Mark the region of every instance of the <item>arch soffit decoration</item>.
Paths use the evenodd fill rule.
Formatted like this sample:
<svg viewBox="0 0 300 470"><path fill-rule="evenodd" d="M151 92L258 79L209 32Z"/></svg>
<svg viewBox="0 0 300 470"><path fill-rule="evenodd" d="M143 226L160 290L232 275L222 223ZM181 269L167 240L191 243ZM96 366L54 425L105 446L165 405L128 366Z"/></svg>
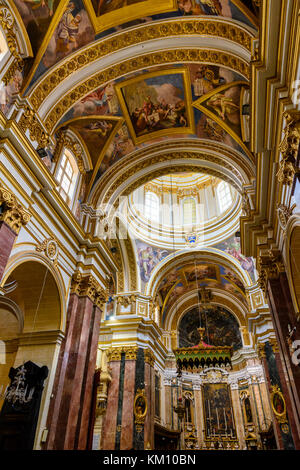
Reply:
<svg viewBox="0 0 300 470"><path fill-rule="evenodd" d="M132 292L137 291L139 287L139 279L138 275L136 259L136 255L130 234L127 229L121 218L117 218L116 223L120 230L120 232L124 235L122 238L118 237L118 242L119 246L122 250L122 258L124 261L123 268L125 276L126 277L129 277L129 283L127 282L128 291ZM123 289L120 289L120 293L126 289L126 281L123 285ZM126 270L129 275L126 276Z"/></svg>
<svg viewBox="0 0 300 470"><path fill-rule="evenodd" d="M108 204L112 206L119 197L128 195L138 187L155 178L169 173L189 171L207 173L225 180L233 186L238 192L242 193L244 184L250 184L255 175L254 165L244 156L224 145L215 143L213 149L211 143L207 141L195 142L195 139L176 140L171 143L157 143L148 147L129 154L110 168L106 172L96 183L89 196L89 203L94 207Z"/></svg>
<svg viewBox="0 0 300 470"><path fill-rule="evenodd" d="M198 306L198 299L196 291L194 290L185 295L178 307L172 306L167 313L164 323L162 326L163 329L167 331L173 331L178 329L178 325L185 314L192 308ZM211 303L214 306L218 306L226 308L236 319L240 327L247 327L247 312L244 306L236 300L232 294L226 295L226 298L221 295L223 293L218 289L211 288L214 297Z"/></svg>
<svg viewBox="0 0 300 470"><path fill-rule="evenodd" d="M252 284L249 274L244 271L236 260L230 255L215 248L205 248L200 250L194 249L193 252L189 251L179 252L175 254L172 253L161 261L153 270L150 280L147 285L146 294L155 298L159 286L161 281L168 273L170 271L179 265L182 266L185 264L196 261L201 263L218 264L223 266L233 271L242 281L245 287L250 287Z"/></svg>
<svg viewBox="0 0 300 470"><path fill-rule="evenodd" d="M244 76L247 81L250 77L249 64L250 60L251 40L256 36L247 27L232 20L221 18L202 17L190 19L185 17L147 24L117 33L105 38L100 39L72 54L52 68L37 81L28 96L29 101L33 107L45 121L45 126L48 132L52 133L56 124L73 104L84 96L110 81L150 66L189 62L205 62L230 68ZM71 74L74 87L66 93L64 83L68 82ZM202 47L198 47L200 36ZM145 55L145 50L149 49L149 53ZM143 52L141 56L141 43Z"/></svg>
<svg viewBox="0 0 300 470"><path fill-rule="evenodd" d="M0 287L3 287L9 277L17 267L27 262L35 262L39 263L43 265L47 268L54 279L57 289L60 301L60 330L65 332L66 325L67 295L64 282L60 272L54 268L52 263L47 258L40 254L35 252L21 252L11 258L8 263L1 283Z"/></svg>

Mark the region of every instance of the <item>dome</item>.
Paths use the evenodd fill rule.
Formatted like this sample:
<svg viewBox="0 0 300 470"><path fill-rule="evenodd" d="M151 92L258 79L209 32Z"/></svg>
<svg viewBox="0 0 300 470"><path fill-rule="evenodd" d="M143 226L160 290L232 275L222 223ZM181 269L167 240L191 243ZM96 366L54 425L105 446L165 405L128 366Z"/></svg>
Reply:
<svg viewBox="0 0 300 470"><path fill-rule="evenodd" d="M130 194L127 204L124 204L123 213L134 236L146 242L165 248L183 249L189 245L188 237L194 235L197 239L196 246L202 245L209 246L214 244L226 237L231 236L238 228L238 220L241 209L241 198L238 192L228 183L216 177L200 173L177 173L162 176L142 185Z"/></svg>

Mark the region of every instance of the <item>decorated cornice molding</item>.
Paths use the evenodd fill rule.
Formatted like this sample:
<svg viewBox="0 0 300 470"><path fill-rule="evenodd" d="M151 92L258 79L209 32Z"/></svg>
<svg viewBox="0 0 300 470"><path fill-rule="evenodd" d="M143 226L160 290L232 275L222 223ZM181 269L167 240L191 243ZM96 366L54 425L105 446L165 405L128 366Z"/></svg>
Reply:
<svg viewBox="0 0 300 470"><path fill-rule="evenodd" d="M258 259L257 267L259 274L258 284L262 290L266 293L267 289L267 284L269 279L277 279L281 273L285 271L285 267L283 263L282 256L280 250L276 250L272 249L266 254L261 255Z"/></svg>
<svg viewBox="0 0 300 470"><path fill-rule="evenodd" d="M277 173L277 177L279 182L285 185L290 186L293 182L296 171L296 163L300 140L300 111L290 111L283 114L286 121L286 126L284 129L284 137L282 141L279 146L279 151L281 152L282 158L279 164L279 169Z"/></svg>
<svg viewBox="0 0 300 470"><path fill-rule="evenodd" d="M126 308L135 303L137 299L137 295L133 294L127 294L123 295L120 295L116 296L117 305L118 304L122 305L121 306Z"/></svg>
<svg viewBox="0 0 300 470"><path fill-rule="evenodd" d="M171 37L179 38L185 36L195 36L216 37L229 40L249 51L251 47L251 40L253 36L247 29L239 25L226 23L223 19L203 18L167 20L161 23L140 26L133 31L126 31L105 39L102 38L85 49L75 53L52 70L40 80L30 94L30 101L36 112L41 106L46 97L64 80L68 79L70 75L79 72L88 65L100 60L107 56L120 51L131 46L135 46L147 41ZM141 63L144 67L165 62L183 62L189 60L193 62L197 56L197 61L209 62L230 67L249 79L249 71L248 64L234 56L222 51L196 50L187 52L186 54L184 49L175 51L167 51L169 56L158 51L156 61L153 54L147 57L152 57L151 63ZM133 60L123 62L120 71L120 75L133 71L132 67L141 57ZM115 79L118 75L112 76L112 69L120 67L115 66L110 69L109 80ZM97 81L97 86L101 86L101 82Z"/></svg>
<svg viewBox="0 0 300 470"><path fill-rule="evenodd" d="M65 93L49 112L44 119L45 127L50 134L52 134L56 125L71 107L77 102L96 89L130 73L145 69L151 67L177 63L179 62L194 63L212 63L218 65L226 66L241 74L249 80L249 68L247 62L227 52L196 49L185 49L179 50L175 49L171 49L139 56L116 64L89 77L89 78L77 85L67 93ZM43 98L43 101L48 95L48 91Z"/></svg>
<svg viewBox="0 0 300 470"><path fill-rule="evenodd" d="M75 294L81 297L87 297L96 305L100 308L102 308L103 304L107 301L108 297L107 291L101 287L98 281L91 275L84 275L78 272L75 272L72 277L71 286L71 294Z"/></svg>
<svg viewBox="0 0 300 470"><path fill-rule="evenodd" d="M27 224L30 220L31 214L26 210L19 203L13 193L6 189L0 186L0 222L6 223L15 234L18 234L21 228Z"/></svg>

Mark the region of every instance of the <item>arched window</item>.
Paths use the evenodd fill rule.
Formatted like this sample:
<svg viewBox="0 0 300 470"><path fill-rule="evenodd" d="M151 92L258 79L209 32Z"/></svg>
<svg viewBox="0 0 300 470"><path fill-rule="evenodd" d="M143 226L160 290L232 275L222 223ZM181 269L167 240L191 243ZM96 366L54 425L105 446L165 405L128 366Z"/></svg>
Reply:
<svg viewBox="0 0 300 470"><path fill-rule="evenodd" d="M157 195L155 193L148 191L145 196L145 216L149 219L156 221L159 221L159 199Z"/></svg>
<svg viewBox="0 0 300 470"><path fill-rule="evenodd" d="M185 198L183 202L183 224L186 225L191 225L196 223L196 202L194 198Z"/></svg>
<svg viewBox="0 0 300 470"><path fill-rule="evenodd" d="M218 185L217 190L218 198L221 212L222 212L229 208L232 203L232 198L229 185L223 181Z"/></svg>
<svg viewBox="0 0 300 470"><path fill-rule="evenodd" d="M59 185L59 191L63 198L69 206L71 206L78 177L79 170L75 159L71 152L66 148L61 159L56 177L58 181Z"/></svg>

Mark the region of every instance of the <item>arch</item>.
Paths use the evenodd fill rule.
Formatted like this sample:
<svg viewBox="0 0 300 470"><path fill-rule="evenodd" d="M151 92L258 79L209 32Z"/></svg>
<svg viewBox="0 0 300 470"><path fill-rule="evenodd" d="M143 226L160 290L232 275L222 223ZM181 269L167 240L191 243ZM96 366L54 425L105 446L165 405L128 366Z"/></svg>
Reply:
<svg viewBox="0 0 300 470"><path fill-rule="evenodd" d="M252 282L249 274L244 271L236 259L230 255L215 248L204 248L200 250L194 249L192 252L183 250L180 251L175 254L171 254L162 260L154 269L147 287L146 294L150 296L155 297L159 285L164 276L166 276L168 272L178 266L183 265L183 263L192 262L196 259L197 262L219 264L233 271L242 281L245 287L251 287Z"/></svg>
<svg viewBox="0 0 300 470"><path fill-rule="evenodd" d="M12 257L9 261L1 283L0 287L4 287L7 282L12 274L17 268L25 263L32 262L43 265L49 272L53 278L56 286L59 297L59 302L60 320L58 324L58 329L65 332L66 325L67 295L63 279L59 271L55 269L52 262L42 255L38 253L34 252L21 252L16 255Z"/></svg>
<svg viewBox="0 0 300 470"><path fill-rule="evenodd" d="M240 302L231 294L226 293L226 298L221 290L212 288L211 290L214 296L212 302L211 300L211 305L219 306L224 307L232 313L238 322L241 327L247 327L247 311L244 305ZM173 331L176 330L179 323L184 314L193 307L198 305L198 298L197 291L191 291L181 299L177 306L173 306L166 317L165 321L162 326L165 330Z"/></svg>
<svg viewBox="0 0 300 470"><path fill-rule="evenodd" d="M255 174L253 165L246 156L223 145L214 144L213 149L211 143L206 141L196 142L194 138L190 140L182 139L167 143L153 144L128 155L108 169L104 175L98 180L89 196L89 202L94 208L108 205L112 207L119 197L128 195L138 187L157 177L171 173L184 172L192 172L210 174L226 181L230 184L239 192L243 193L243 185L250 183Z"/></svg>

